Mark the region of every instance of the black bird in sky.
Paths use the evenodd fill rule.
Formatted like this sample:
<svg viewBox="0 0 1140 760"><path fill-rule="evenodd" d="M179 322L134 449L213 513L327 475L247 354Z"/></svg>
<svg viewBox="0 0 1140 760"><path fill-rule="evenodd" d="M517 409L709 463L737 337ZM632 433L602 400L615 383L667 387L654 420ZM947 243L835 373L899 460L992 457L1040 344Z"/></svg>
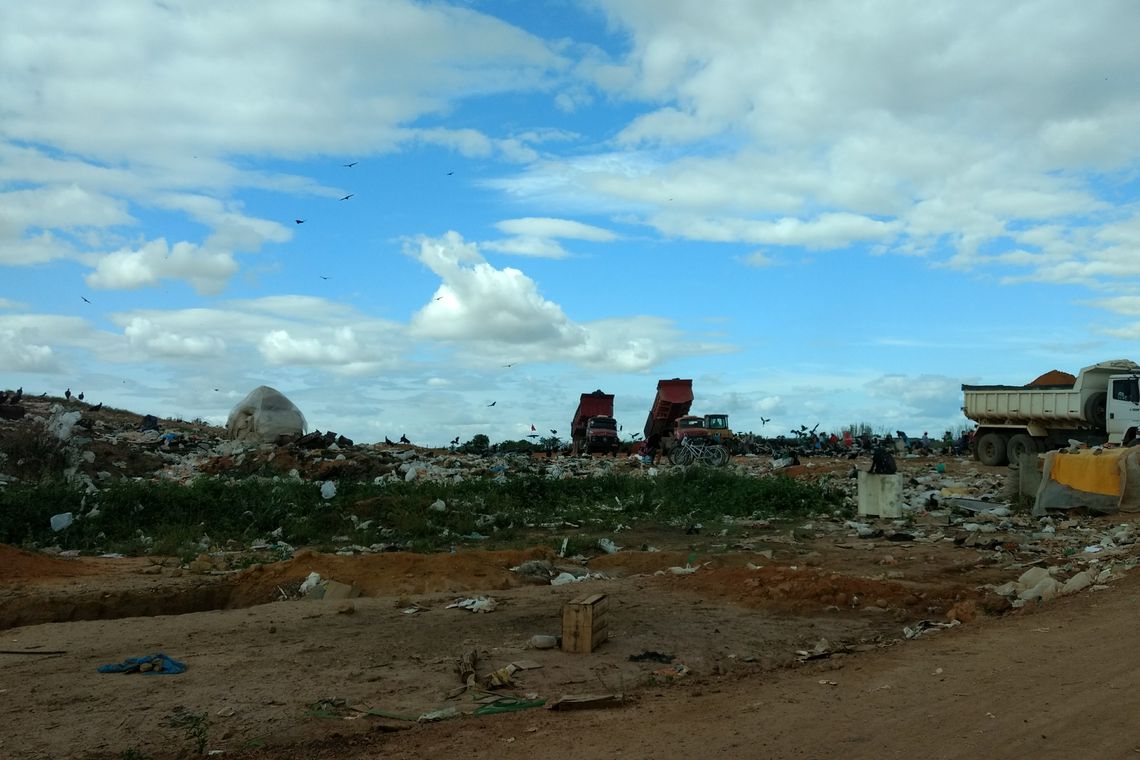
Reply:
<svg viewBox="0 0 1140 760"><path fill-rule="evenodd" d="M85 302L89 304L92 302L84 296L81 296L81 299Z"/></svg>
<svg viewBox="0 0 1140 760"><path fill-rule="evenodd" d="M452 176L454 173L453 169L452 171L447 171L447 176Z"/></svg>
<svg viewBox="0 0 1140 760"><path fill-rule="evenodd" d="M497 403L497 401L492 401L486 406L490 407L494 407Z"/></svg>
<svg viewBox="0 0 1140 760"><path fill-rule="evenodd" d="M214 392L219 392L219 388L213 388Z"/></svg>
<svg viewBox="0 0 1140 760"><path fill-rule="evenodd" d="M451 445L458 445L460 440L460 436L456 436L451 442Z"/></svg>
<svg viewBox="0 0 1140 760"><path fill-rule="evenodd" d="M349 199L355 195L351 193L339 199L340 201L344 201Z"/></svg>
<svg viewBox="0 0 1140 760"><path fill-rule="evenodd" d="M766 423L770 422L771 418L765 418L761 417L760 420L761 420L762 426L768 424Z"/></svg>
<svg viewBox="0 0 1140 760"><path fill-rule="evenodd" d="M325 276L321 275L319 279L326 280L326 281L330 279L328 276Z"/></svg>
<svg viewBox="0 0 1140 760"><path fill-rule="evenodd" d="M305 220L301 219L295 219L295 224L299 225L305 223Z"/></svg>
<svg viewBox="0 0 1140 760"><path fill-rule="evenodd" d="M511 362L513 363L509 363L502 366L505 368L513 368L511 367L515 366L515 362Z"/></svg>
<svg viewBox="0 0 1140 760"><path fill-rule="evenodd" d="M442 300L443 298L443 296L439 296L434 299L436 301Z"/></svg>
<svg viewBox="0 0 1140 760"><path fill-rule="evenodd" d="M346 168L350 168L354 167L358 162L357 161L353 161L353 162L341 165Z"/></svg>
<svg viewBox="0 0 1140 760"><path fill-rule="evenodd" d="M557 430L551 429L550 431L552 435L556 435L558 431Z"/></svg>
<svg viewBox="0 0 1140 760"><path fill-rule="evenodd" d="M410 444L410 440L407 438L405 434L402 434L400 438L400 443L405 444Z"/></svg>
<svg viewBox="0 0 1140 760"><path fill-rule="evenodd" d="M539 437L537 433L532 433L534 434L529 434L525 437L530 438L535 438Z"/></svg>

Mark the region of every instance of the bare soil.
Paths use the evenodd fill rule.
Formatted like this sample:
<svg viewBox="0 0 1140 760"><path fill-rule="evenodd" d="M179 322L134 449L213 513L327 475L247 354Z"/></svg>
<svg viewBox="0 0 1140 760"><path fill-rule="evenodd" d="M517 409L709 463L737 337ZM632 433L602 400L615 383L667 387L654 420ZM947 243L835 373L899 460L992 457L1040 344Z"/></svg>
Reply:
<svg viewBox="0 0 1140 760"><path fill-rule="evenodd" d="M536 557L568 564L543 548L430 555L397 553L345 557L303 551L288 561L200 575L153 558L62 558L0 548L0 758L172 758L196 756L199 748L241 758L407 758L457 754L478 758L568 757L971 758L1130 756L1140 749L1135 723L1138 667L1130 633L1140 582L1129 575L1103 589L1013 611L986 587L1014 579L1026 565L1057 560L1011 543L1000 552L949 540L921 542L883 538L865 540L795 524L746 527L730 536L686 535L682 529L648 529L616 536L629 549L589 560L587 568L608 577L558 587L531 583L510 568ZM530 647L531 636L559 633L563 603L590 592L609 596L608 640L589 656ZM618 706L567 712L536 708L498 715L471 716L482 700L508 697L551 701L568 694L622 695ZM160 651L188 665L181 675L100 674L97 666ZM337 601L296 598L296 590L311 571L359 588L362 597ZM479 687L458 695L457 660L476 651ZM510 686L491 691L483 681L489 673L512 663L541 666L515 671ZM497 609L480 615L446 605L477 594L496 599ZM922 620L963 624L904 641L903 628ZM419 715L450 706L464 715L440 722L417 722ZM842 472L847 463L806 467L801 476ZM673 663L629 660L646 652L672 655Z"/></svg>

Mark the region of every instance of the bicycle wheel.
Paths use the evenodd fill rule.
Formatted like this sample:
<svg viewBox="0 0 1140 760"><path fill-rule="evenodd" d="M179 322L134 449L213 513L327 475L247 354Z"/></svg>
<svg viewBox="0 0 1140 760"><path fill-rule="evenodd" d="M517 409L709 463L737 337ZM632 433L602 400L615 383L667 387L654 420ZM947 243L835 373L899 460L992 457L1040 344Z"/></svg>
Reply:
<svg viewBox="0 0 1140 760"><path fill-rule="evenodd" d="M674 453L675 457L672 460L674 464L685 466L692 464L694 460L694 453L690 447L683 445L674 448Z"/></svg>
<svg viewBox="0 0 1140 760"><path fill-rule="evenodd" d="M727 450L722 446L715 446L710 449L709 453L710 463L715 467L722 467L728 464L730 456Z"/></svg>

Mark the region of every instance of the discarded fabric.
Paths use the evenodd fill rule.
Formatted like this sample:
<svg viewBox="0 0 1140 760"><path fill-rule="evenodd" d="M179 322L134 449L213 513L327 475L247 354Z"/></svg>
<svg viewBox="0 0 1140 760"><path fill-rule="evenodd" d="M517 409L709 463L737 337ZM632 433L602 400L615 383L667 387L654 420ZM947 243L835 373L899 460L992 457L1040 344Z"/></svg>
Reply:
<svg viewBox="0 0 1140 760"><path fill-rule="evenodd" d="M127 659L119 663L99 666L98 671L102 673L141 673L145 675L173 675L183 673L186 669L186 664L169 657L162 653L152 655Z"/></svg>

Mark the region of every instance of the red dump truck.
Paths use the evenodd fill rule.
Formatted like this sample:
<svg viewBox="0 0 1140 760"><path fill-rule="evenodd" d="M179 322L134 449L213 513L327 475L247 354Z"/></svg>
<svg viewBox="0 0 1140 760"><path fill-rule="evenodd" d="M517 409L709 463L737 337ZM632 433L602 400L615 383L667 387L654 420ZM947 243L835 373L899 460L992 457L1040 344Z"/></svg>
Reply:
<svg viewBox="0 0 1140 760"><path fill-rule="evenodd" d="M581 393L580 401L571 423L571 434L574 454L599 452L615 454L619 447L619 440L616 421L613 416L614 395L605 393L599 389L591 393Z"/></svg>
<svg viewBox="0 0 1140 760"><path fill-rule="evenodd" d="M701 416L689 414L693 399L692 380L676 378L668 380L660 380L657 387L657 394L645 425L644 434L646 442L668 455L673 447L686 437L710 438L718 443L731 444L732 433L728 427L728 416L724 414L712 414Z"/></svg>

